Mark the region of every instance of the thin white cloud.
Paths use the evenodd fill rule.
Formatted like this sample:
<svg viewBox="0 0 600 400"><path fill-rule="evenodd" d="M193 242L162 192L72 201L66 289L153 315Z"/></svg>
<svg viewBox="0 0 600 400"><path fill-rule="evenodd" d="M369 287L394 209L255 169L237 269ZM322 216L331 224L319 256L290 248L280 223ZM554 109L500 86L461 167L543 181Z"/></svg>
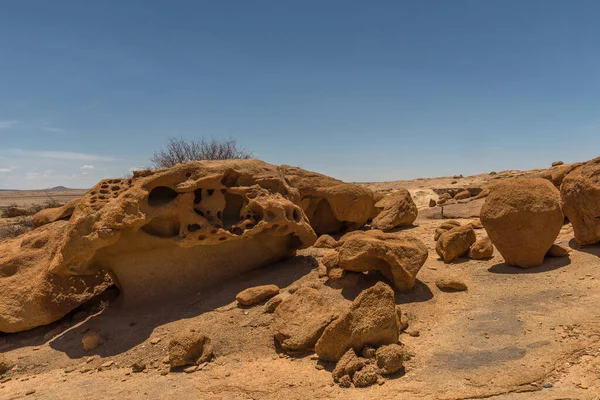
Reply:
<svg viewBox="0 0 600 400"><path fill-rule="evenodd" d="M37 172L26 172L24 178L27 179L34 179L40 176L41 174Z"/></svg>
<svg viewBox="0 0 600 400"><path fill-rule="evenodd" d="M93 154L81 153L76 152L54 151L27 151L19 149L14 149L10 151L15 155L25 157L43 158L80 161L115 161L115 158Z"/></svg>
<svg viewBox="0 0 600 400"><path fill-rule="evenodd" d="M80 168L83 170L91 170L95 169L95 166L93 165L86 165L88 164L81 166Z"/></svg>
<svg viewBox="0 0 600 400"><path fill-rule="evenodd" d="M19 121L15 120L0 120L0 129L7 129L11 128L19 123Z"/></svg>
<svg viewBox="0 0 600 400"><path fill-rule="evenodd" d="M14 169L12 168L0 168L0 172L10 172Z"/></svg>
<svg viewBox="0 0 600 400"><path fill-rule="evenodd" d="M46 127L48 128L44 128L45 131L52 132L65 132L65 130L60 128Z"/></svg>

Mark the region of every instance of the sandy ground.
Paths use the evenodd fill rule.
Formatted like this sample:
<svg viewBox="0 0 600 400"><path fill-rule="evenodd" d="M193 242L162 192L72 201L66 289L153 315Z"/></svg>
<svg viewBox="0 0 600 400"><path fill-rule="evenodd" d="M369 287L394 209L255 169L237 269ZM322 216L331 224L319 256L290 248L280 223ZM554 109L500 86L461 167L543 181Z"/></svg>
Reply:
<svg viewBox="0 0 600 400"><path fill-rule="evenodd" d="M571 225L564 226L557 241L571 248L570 257L546 259L543 266L526 270L505 265L497 251L492 259L479 261L463 259L445 265L435 253L434 232L440 221L423 211L414 226L403 230L417 236L429 247L429 257L419 273L417 286L408 294L397 293L396 302L409 319L409 327L400 337L414 357L405 364L405 371L378 385L363 389L344 389L332 383L332 364L324 363L321 370L311 353L290 358L276 350L271 325L273 316L263 312L262 305L242 309L235 304L235 295L245 288L262 284L276 284L283 289L293 286L312 285L348 304L363 289L383 278L377 274L351 274L338 285L332 285L318 275L318 259L323 250L311 248L302 251L291 260L245 274L214 289L200 293L193 297L133 310L119 308L119 301L99 300L82 307L56 323L27 332L0 336L0 352L18 364L17 368L0 381L0 399L166 399L484 399L600 399L600 245L579 248L574 243ZM206 333L214 340L216 359L195 373L171 372L163 362L170 338L174 333L191 329ZM450 185L454 178L369 184L378 191L391 191L403 186L415 191L433 192L432 188ZM438 277L457 276L468 284L468 291L455 293L441 292L434 283ZM108 339L104 345L89 353L82 351L81 338L88 330L97 330ZM471 215L478 207L476 202L454 205L456 215ZM141 360L150 366L146 372L132 374L130 365ZM484 184L488 179L482 176L464 182L465 186ZM477 219L464 217L458 220L464 223ZM478 237L485 236L485 230L476 230Z"/></svg>

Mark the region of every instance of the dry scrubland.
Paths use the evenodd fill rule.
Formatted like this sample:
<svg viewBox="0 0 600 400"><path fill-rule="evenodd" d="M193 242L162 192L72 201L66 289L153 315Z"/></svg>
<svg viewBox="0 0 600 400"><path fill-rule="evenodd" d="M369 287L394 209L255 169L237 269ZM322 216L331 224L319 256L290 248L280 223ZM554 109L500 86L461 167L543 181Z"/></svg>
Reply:
<svg viewBox="0 0 600 400"><path fill-rule="evenodd" d="M0 399L32 398L47 399L63 398L302 399L310 398L379 399L600 399L600 157L585 164L554 164L551 168L528 171L501 171L466 177L461 176L378 183L347 184L322 175L288 166L274 166L255 160L193 162L158 171L140 171L130 179L106 179L87 192L52 193L65 206L43 210L29 218L33 230L0 241L0 333ZM47 200L45 192L0 192L0 207L15 203L24 208ZM16 224L16 218L0 218L0 224Z"/></svg>

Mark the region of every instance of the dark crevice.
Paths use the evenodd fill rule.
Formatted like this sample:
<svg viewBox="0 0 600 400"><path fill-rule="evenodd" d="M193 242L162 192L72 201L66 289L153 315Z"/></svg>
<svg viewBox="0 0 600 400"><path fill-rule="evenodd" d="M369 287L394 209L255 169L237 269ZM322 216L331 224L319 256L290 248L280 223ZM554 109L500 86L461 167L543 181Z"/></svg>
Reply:
<svg viewBox="0 0 600 400"><path fill-rule="evenodd" d="M175 199L179 195L176 191L168 187L164 186L158 186L151 191L148 198L148 204L153 207L157 207L165 205L169 203Z"/></svg>

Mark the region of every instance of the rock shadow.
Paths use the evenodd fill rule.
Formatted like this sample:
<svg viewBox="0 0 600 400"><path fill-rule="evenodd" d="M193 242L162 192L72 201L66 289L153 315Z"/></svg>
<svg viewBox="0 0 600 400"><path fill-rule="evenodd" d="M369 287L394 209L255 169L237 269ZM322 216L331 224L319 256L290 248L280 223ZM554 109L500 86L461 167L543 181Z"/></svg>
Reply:
<svg viewBox="0 0 600 400"><path fill-rule="evenodd" d="M522 268L504 263L495 264L488 269L489 272L500 274L529 274L542 273L555 270L569 265L571 262L569 255L564 257L545 257L544 262L541 266L529 268Z"/></svg>
<svg viewBox="0 0 600 400"><path fill-rule="evenodd" d="M200 316L213 311L224 312L238 308L235 302L235 295L246 288L261 285L274 284L283 289L315 269L317 265L315 260L309 257L298 256L288 260L245 273L220 285L203 290L196 295L173 300L153 303L142 307L132 308L120 308L118 299L101 312L77 325L69 324L64 332L50 340L49 344L53 349L63 352L71 358L80 358L95 355L110 357L127 351L148 339L156 328L171 322ZM86 353L82 347L81 339L86 332L97 330L107 339L106 344ZM207 330L214 328L209 326Z"/></svg>
<svg viewBox="0 0 600 400"><path fill-rule="evenodd" d="M569 241L569 246L572 250L587 253L600 257L600 242L595 244L581 246L576 242L574 238Z"/></svg>

